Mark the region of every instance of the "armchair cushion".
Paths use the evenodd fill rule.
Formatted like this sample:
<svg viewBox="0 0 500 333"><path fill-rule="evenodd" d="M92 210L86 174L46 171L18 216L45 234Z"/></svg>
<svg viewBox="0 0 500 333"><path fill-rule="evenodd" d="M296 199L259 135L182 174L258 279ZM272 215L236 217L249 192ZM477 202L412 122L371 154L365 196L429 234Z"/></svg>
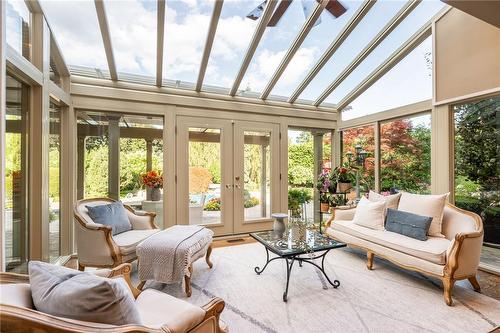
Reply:
<svg viewBox="0 0 500 333"><path fill-rule="evenodd" d="M150 236L160 231L159 229L144 229L142 230L131 230L114 236L113 239L118 246L122 255L127 255L135 252L137 245L144 240Z"/></svg>
<svg viewBox="0 0 500 333"><path fill-rule="evenodd" d="M31 260L29 264L29 274L32 297L36 310L56 316L85 321L115 325L140 324L141 320L139 313L135 305L134 298L127 284L123 278L110 279L46 263Z"/></svg>
<svg viewBox="0 0 500 333"><path fill-rule="evenodd" d="M14 284L0 284L0 304L10 305L15 306L28 308L32 309L34 308L31 293L30 285L26 283L18 283Z"/></svg>
<svg viewBox="0 0 500 333"><path fill-rule="evenodd" d="M203 321L206 313L203 309L199 307L159 291L151 289L146 289L140 294L136 300L136 304L144 325L153 328L159 328L162 326L167 326L170 332L174 333L181 332L187 332Z"/></svg>
<svg viewBox="0 0 500 333"><path fill-rule="evenodd" d="M92 206L91 205L87 205L88 214L92 219L95 223L99 224L108 225L112 227L112 234L115 235L125 232L132 229L132 226L122 202L118 201L109 204Z"/></svg>

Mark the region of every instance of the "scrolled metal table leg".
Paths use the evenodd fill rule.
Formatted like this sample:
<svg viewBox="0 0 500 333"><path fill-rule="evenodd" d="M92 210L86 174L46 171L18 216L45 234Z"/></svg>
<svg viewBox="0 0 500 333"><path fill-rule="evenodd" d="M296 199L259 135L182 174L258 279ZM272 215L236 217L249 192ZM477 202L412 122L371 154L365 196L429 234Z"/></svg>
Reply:
<svg viewBox="0 0 500 333"><path fill-rule="evenodd" d="M282 259L281 257L277 257L269 259L269 252L267 248L265 248L266 250L266 262L262 269L258 266L255 267L254 270L259 276L266 268L270 262L275 260L278 259Z"/></svg>
<svg viewBox="0 0 500 333"><path fill-rule="evenodd" d="M285 290L283 294L283 301L286 302L287 302L287 298L288 292L289 282L292 269L295 259L293 256L291 259L285 258L287 266L287 277L286 286ZM289 265L289 260L291 261Z"/></svg>

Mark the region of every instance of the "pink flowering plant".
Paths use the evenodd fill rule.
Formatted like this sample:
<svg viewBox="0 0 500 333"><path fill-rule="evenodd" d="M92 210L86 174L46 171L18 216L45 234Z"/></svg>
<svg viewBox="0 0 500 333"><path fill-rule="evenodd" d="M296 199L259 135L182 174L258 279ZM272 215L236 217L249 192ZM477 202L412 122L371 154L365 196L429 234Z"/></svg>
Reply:
<svg viewBox="0 0 500 333"><path fill-rule="evenodd" d="M330 171L326 169L323 169L323 170L319 176L316 185L316 187L320 194L320 201L324 203L329 201L329 193L335 193L335 191L336 183L332 182L331 177Z"/></svg>

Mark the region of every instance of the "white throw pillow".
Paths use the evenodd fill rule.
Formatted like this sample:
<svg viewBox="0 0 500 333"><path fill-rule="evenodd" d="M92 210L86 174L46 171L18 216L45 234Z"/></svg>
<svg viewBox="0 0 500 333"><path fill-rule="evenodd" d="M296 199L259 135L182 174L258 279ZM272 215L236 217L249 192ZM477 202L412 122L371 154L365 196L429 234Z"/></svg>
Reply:
<svg viewBox="0 0 500 333"><path fill-rule="evenodd" d="M386 209L390 208L393 209L397 209L398 207L399 201L402 194L400 193L395 194L387 196L380 194L370 190L369 193L368 199L373 202L384 201L386 202Z"/></svg>
<svg viewBox="0 0 500 333"><path fill-rule="evenodd" d="M428 216L433 218L428 234L428 235L438 237L445 237L442 233L442 220L445 206L449 193L438 195L422 195L403 192L398 206L398 210L420 215Z"/></svg>
<svg viewBox="0 0 500 333"><path fill-rule="evenodd" d="M384 225L386 205L385 201L372 202L363 196L357 205L355 214L353 219L353 223L369 228L377 230L384 230Z"/></svg>

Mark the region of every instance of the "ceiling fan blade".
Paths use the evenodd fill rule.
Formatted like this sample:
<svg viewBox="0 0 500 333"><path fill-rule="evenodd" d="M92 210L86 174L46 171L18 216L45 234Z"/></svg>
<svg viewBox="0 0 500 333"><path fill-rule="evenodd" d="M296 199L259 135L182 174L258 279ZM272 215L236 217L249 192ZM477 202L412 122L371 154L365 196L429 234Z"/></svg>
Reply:
<svg viewBox="0 0 500 333"><path fill-rule="evenodd" d="M272 27L276 26L279 21L290 5L292 1L293 0L281 0L280 4L278 6L269 21L267 26Z"/></svg>
<svg viewBox="0 0 500 333"><path fill-rule="evenodd" d="M267 3L267 0L266 0L260 4L248 14L247 13L246 17L252 20L256 20L260 18L264 11L264 9Z"/></svg>
<svg viewBox="0 0 500 333"><path fill-rule="evenodd" d="M329 11L333 16L337 18L339 17L347 11L347 8L342 5L338 0L329 0L327 5L326 5L325 9ZM322 0L317 0L317 2L320 2Z"/></svg>

